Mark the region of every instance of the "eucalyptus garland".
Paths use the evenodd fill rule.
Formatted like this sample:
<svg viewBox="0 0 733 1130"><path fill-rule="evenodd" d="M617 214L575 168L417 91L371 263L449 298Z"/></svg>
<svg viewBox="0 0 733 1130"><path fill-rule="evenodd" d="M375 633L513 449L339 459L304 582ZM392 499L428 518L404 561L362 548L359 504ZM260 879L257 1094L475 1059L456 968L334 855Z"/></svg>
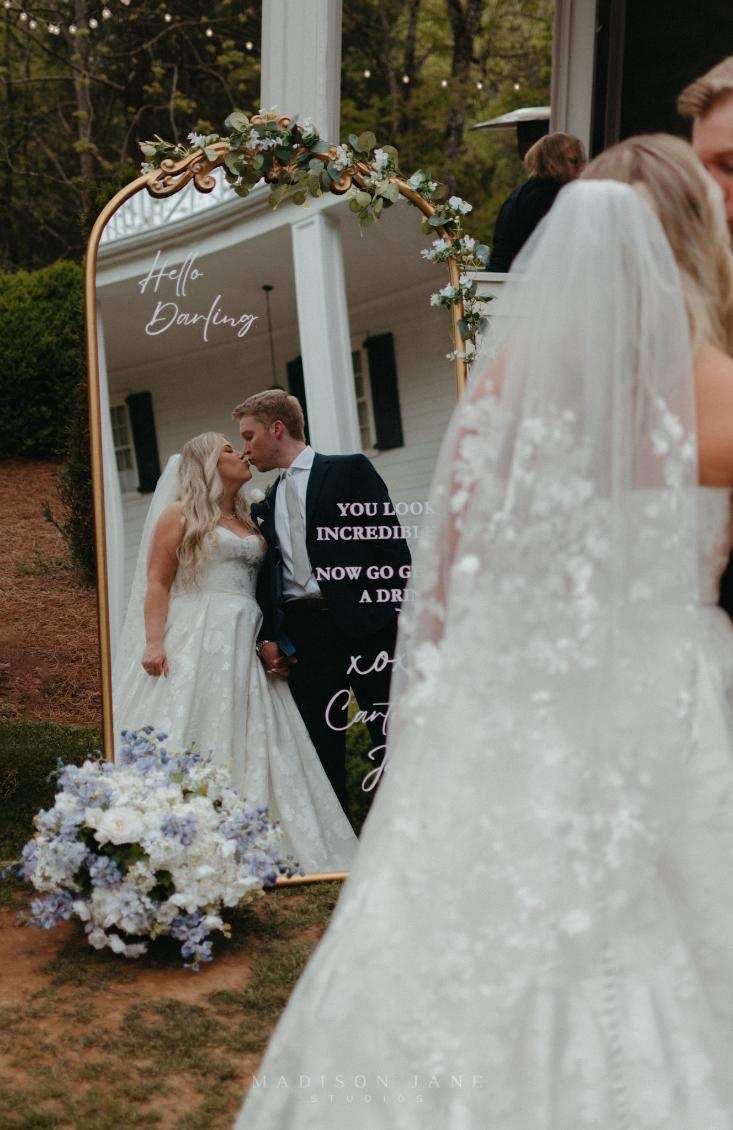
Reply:
<svg viewBox="0 0 733 1130"><path fill-rule="evenodd" d="M453 281L431 296L431 306L463 307L458 326L465 348L447 355L470 360L475 348L475 336L483 324L474 284L467 272L484 269L490 251L464 230L464 218L472 209L472 205L456 195L448 196L447 188L421 169L405 179L399 167L398 150L390 145L379 146L373 131L349 135L347 141L334 146L322 140L311 118L300 121L269 111L250 116L236 109L224 122L228 135L189 133L190 146L172 143L156 135L155 139L139 143L145 160L141 170L144 175L161 169L173 173L173 165L202 153L211 167L221 164L227 182L239 197L246 197L263 178L270 186L269 204L274 208L287 201L300 205L329 191L345 195L363 230L376 221L403 196L415 205L418 197L428 205L421 226L425 234L439 236L421 254L427 260L453 266Z"/></svg>

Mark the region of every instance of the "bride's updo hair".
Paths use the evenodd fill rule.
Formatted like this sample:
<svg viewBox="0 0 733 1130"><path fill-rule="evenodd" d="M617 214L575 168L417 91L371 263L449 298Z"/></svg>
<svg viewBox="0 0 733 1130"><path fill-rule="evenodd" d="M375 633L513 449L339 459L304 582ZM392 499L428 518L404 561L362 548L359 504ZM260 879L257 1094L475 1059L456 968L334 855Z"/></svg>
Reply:
<svg viewBox="0 0 733 1130"><path fill-rule="evenodd" d="M581 179L612 179L638 187L659 217L680 271L694 350L710 342L728 353L733 353L733 257L730 250L730 238L720 193L689 145L680 139L664 133L631 137L603 152L590 163L581 175Z"/></svg>
<svg viewBox="0 0 733 1130"><path fill-rule="evenodd" d="M223 484L217 468L218 461L223 448L229 442L221 433L205 432L189 440L182 448L179 468L180 498L184 523L184 533L178 552L180 578L187 587L196 583L201 565L209 550L206 537L217 525L221 517L220 501L223 493ZM235 499L234 511L245 526L255 530L241 489Z"/></svg>

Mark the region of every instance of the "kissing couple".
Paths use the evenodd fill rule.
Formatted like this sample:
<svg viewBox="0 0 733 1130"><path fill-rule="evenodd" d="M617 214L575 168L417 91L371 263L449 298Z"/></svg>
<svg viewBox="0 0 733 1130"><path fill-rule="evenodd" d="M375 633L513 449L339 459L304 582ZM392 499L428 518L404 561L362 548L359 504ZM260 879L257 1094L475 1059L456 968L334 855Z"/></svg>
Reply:
<svg viewBox="0 0 733 1130"><path fill-rule="evenodd" d="M411 557L384 482L364 454L324 456L306 444L303 411L297 399L278 388L252 395L234 410L244 447L240 453L218 432L206 432L188 441L168 462L159 480L146 518L123 632L113 671L115 732L151 725L167 734L171 749L197 748L229 771L234 789L253 805L264 805L281 827L285 848L307 873L347 870L358 843L347 814L345 754L351 691L366 719L373 745L382 750L399 606L392 598L403 591ZM262 499L249 505L243 491L252 478L251 464L260 472L280 471Z"/></svg>

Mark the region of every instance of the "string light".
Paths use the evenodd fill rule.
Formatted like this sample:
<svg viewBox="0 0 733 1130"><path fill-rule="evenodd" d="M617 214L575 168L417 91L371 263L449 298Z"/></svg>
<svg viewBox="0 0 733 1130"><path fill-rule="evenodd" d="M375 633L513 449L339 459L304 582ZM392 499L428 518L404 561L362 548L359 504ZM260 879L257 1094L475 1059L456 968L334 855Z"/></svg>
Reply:
<svg viewBox="0 0 733 1130"><path fill-rule="evenodd" d="M513 89L516 91L520 91L520 83L516 81L513 85Z"/></svg>
<svg viewBox="0 0 733 1130"><path fill-rule="evenodd" d="M245 45L246 49L246 50L251 51L253 48L253 42L250 40L248 40Z"/></svg>
<svg viewBox="0 0 733 1130"><path fill-rule="evenodd" d="M172 16L170 13L166 12L164 15L164 19L166 23L170 23L172 20Z"/></svg>
<svg viewBox="0 0 733 1130"><path fill-rule="evenodd" d="M24 22L28 20L28 16L26 12L25 11L21 11L19 15L19 19L23 22Z"/></svg>
<svg viewBox="0 0 733 1130"><path fill-rule="evenodd" d="M483 88L483 82L481 81L477 81L476 83L476 87L479 91L484 89Z"/></svg>
<svg viewBox="0 0 733 1130"><path fill-rule="evenodd" d="M446 79L442 79L440 84L442 88L447 88L448 86L448 82Z"/></svg>
<svg viewBox="0 0 733 1130"><path fill-rule="evenodd" d="M213 37L214 33L212 29L211 28L207 28L205 32L205 35L210 38Z"/></svg>
<svg viewBox="0 0 733 1130"><path fill-rule="evenodd" d="M98 22L96 18L93 17L88 20L88 26L93 30L98 27Z"/></svg>
<svg viewBox="0 0 733 1130"><path fill-rule="evenodd" d="M71 24L68 29L69 33L73 35L77 32L77 28L75 24Z"/></svg>
<svg viewBox="0 0 733 1130"><path fill-rule="evenodd" d="M402 82L405 84L409 84L410 80L410 79L409 75L405 74L404 74L402 78Z"/></svg>
<svg viewBox="0 0 733 1130"><path fill-rule="evenodd" d="M112 17L112 12L108 7L104 7L101 14L104 20L107 20Z"/></svg>
<svg viewBox="0 0 733 1130"><path fill-rule="evenodd" d="M363 76L367 79L371 77L371 72L369 68L366 68L363 72Z"/></svg>
<svg viewBox="0 0 733 1130"><path fill-rule="evenodd" d="M34 30L38 27L37 22L34 18L29 21L29 29Z"/></svg>

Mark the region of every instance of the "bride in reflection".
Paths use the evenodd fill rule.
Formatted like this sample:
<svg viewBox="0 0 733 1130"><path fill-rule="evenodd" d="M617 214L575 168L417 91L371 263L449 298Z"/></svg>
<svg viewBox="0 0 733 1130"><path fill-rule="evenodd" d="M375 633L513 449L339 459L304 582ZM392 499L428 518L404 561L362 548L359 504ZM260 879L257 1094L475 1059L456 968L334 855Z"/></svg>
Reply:
<svg viewBox="0 0 733 1130"><path fill-rule="evenodd" d="M285 680L268 678L255 650L261 613L254 596L257 576L267 545L250 518L241 488L252 478L248 462L218 433L208 432L187 441L180 455L171 457L158 484L145 523L129 605L113 673L115 733L148 725L167 734L171 750L197 748L229 771L234 789L253 805L266 805L271 818L280 822L285 851L293 854L307 873L348 869L358 841L325 773Z"/></svg>
<svg viewBox="0 0 733 1130"><path fill-rule="evenodd" d="M729 555L733 446L733 272L721 194L683 141L656 137L630 139L600 157L558 199L515 262L491 315L483 352L445 438L431 492L432 527L421 540L399 631L386 773L362 831L359 850L327 929L281 1016L235 1126L246 1130L733 1130L733 631L716 601L718 580Z"/></svg>

